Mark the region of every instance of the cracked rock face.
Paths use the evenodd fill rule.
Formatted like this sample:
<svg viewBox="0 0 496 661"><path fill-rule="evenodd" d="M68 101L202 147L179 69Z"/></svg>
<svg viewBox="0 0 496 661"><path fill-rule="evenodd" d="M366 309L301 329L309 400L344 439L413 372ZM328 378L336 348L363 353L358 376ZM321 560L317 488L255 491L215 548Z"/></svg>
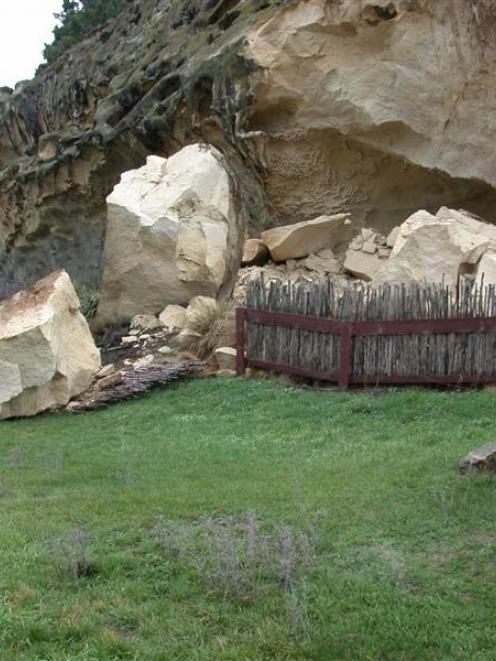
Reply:
<svg viewBox="0 0 496 661"><path fill-rule="evenodd" d="M489 110L496 104L495 70L496 48L489 35L496 29L495 0L442 0L346 1L309 0L290 4L249 34L244 56L254 61L260 85L250 111L249 124L265 167L267 191L278 212L284 216L351 211L354 222L386 232L421 207L434 212L442 205L462 207L495 221L496 154L492 147L496 132L496 116Z"/></svg>
<svg viewBox="0 0 496 661"><path fill-rule="evenodd" d="M95 325L102 326L121 323L140 313L159 313L167 304L186 304L197 295L216 296L224 286L231 286L239 263L243 240L244 219L236 195L236 187L222 155L212 147L197 144L186 147L168 159L155 156L148 157L146 165L139 169L124 173L120 183L108 198L108 223L104 256L102 292Z"/></svg>
<svg viewBox="0 0 496 661"><path fill-rule="evenodd" d="M106 219L105 200L123 172L141 167L150 153L168 158L189 143L208 142L223 154L240 184L239 194L248 217L248 235L257 237L263 229L342 212L350 213L354 226L371 228L385 235L420 208L434 214L440 207L463 208L496 223L496 116L492 110L496 105L496 0L137 0L116 20L110 22L14 93L0 93L0 278L30 282L56 268L65 267L76 281L99 284Z"/></svg>

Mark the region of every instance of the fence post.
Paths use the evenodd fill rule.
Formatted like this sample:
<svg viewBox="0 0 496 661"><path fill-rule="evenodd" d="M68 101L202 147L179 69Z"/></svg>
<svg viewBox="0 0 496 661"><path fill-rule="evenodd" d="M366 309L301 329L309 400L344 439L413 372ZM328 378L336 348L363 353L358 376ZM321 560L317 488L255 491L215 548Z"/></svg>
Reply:
<svg viewBox="0 0 496 661"><path fill-rule="evenodd" d="M350 325L345 328L341 334L340 358L339 367L339 388L346 390L349 388L349 384L351 369L352 339L353 331L351 325Z"/></svg>
<svg viewBox="0 0 496 661"><path fill-rule="evenodd" d="M244 376L246 370L245 347L245 324L247 315L245 308L236 308L236 352L237 350L236 359L236 371L238 376Z"/></svg>

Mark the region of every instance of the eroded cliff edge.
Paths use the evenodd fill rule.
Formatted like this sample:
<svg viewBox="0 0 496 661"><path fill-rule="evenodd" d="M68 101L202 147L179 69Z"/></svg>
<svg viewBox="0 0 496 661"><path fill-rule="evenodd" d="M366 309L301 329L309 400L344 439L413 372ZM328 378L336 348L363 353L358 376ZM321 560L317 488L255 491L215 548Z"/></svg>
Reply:
<svg viewBox="0 0 496 661"><path fill-rule="evenodd" d="M496 115L495 20L496 0L289 0L285 2L261 0L144 0L129 3L129 9L11 95L4 93L0 98L0 278L28 283L56 268L65 267L76 281L98 284L105 222L105 199L122 172L142 165L148 153L168 156L192 141L210 142L223 153L241 184L243 203L248 211L248 233L258 234L261 228L340 211L350 211L355 224L387 231L417 209L435 210L440 206L463 207L496 223Z"/></svg>

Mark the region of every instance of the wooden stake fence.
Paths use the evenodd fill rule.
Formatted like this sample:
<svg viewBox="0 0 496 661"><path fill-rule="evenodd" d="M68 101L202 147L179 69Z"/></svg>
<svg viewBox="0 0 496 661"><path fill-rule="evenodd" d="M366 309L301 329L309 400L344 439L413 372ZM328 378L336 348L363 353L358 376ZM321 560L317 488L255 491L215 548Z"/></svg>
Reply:
<svg viewBox="0 0 496 661"><path fill-rule="evenodd" d="M460 384L496 382L496 295L494 286L480 287L463 280L455 291L442 285L423 288L412 286L385 286L378 289L350 287L342 290L330 278L317 283L273 281L266 285L262 278L249 283L247 293L248 307L237 309L237 371L241 376L249 366L338 383L341 388L348 388L350 384Z"/></svg>

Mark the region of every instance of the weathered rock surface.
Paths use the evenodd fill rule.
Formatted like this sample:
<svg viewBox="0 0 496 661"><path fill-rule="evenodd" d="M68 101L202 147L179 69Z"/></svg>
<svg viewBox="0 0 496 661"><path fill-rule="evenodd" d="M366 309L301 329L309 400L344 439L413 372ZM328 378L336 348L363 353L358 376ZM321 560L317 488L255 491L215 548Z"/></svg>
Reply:
<svg viewBox="0 0 496 661"><path fill-rule="evenodd" d="M322 216L311 220L280 227L276 227L262 232L261 237L262 241L267 247L274 262L282 262L292 259L304 258L311 254L327 248L333 248L344 241L346 227L349 223L349 214L337 214L332 216Z"/></svg>
<svg viewBox="0 0 496 661"><path fill-rule="evenodd" d="M247 239L244 244L242 260L241 262L242 266L262 266L268 262L270 257L268 249L262 241L258 239Z"/></svg>
<svg viewBox="0 0 496 661"><path fill-rule="evenodd" d="M496 284L496 250L490 250L485 252L478 264L476 277L478 285L492 284Z"/></svg>
<svg viewBox="0 0 496 661"><path fill-rule="evenodd" d="M186 321L186 308L178 305L169 305L159 314L159 321L162 327L170 334L177 334L184 328Z"/></svg>
<svg viewBox="0 0 496 661"><path fill-rule="evenodd" d="M269 226L350 210L355 226L372 226L385 233L420 207L432 213L442 205L461 206L491 221L496 221L496 155L494 151L496 89L495 0L343 0L337 3L326 0L253 0L212 3L201 0L142 0L130 3L128 9L14 93L0 92L0 278L27 282L63 265L77 281L98 283L105 218L105 199L124 171L140 166L148 154L171 155L190 142L205 141L220 149L243 184L239 192L249 215L251 237Z"/></svg>
<svg viewBox="0 0 496 661"><path fill-rule="evenodd" d="M421 284L426 282L445 283L450 286L455 285L460 274L472 273L477 275L479 261L486 252L496 250L496 227L480 221L466 212L454 210L442 207L435 216L425 211L416 212L402 224L390 257L374 276L374 283L394 283L413 282ZM484 281L489 284L490 280L487 276Z"/></svg>
<svg viewBox="0 0 496 661"><path fill-rule="evenodd" d="M185 321L183 330L176 336L175 340L179 346L188 346L192 340L201 338L209 329L219 313L219 304L214 298L200 295L193 298L190 302L186 310Z"/></svg>
<svg viewBox="0 0 496 661"><path fill-rule="evenodd" d="M73 398L87 389L94 375L98 373L101 365L99 352L96 348L87 323L79 310L79 301L67 273L56 272L38 282L33 288L21 292L0 304L0 418L31 416L48 409L64 406Z"/></svg>
<svg viewBox="0 0 496 661"><path fill-rule="evenodd" d="M147 314L141 314L137 315L131 319L130 328L133 330L142 331L142 332L156 329L161 326L159 319L155 315Z"/></svg>
<svg viewBox="0 0 496 661"><path fill-rule="evenodd" d="M395 226L389 233L386 239L386 243L388 248L394 248L397 239L400 232L400 226Z"/></svg>
<svg viewBox="0 0 496 661"><path fill-rule="evenodd" d="M296 262L296 269L304 268L306 271L315 272L323 275L332 274L338 274L342 270L341 265L334 255L332 249L325 249L316 254L311 254L307 257Z"/></svg>
<svg viewBox="0 0 496 661"><path fill-rule="evenodd" d="M248 127L265 169L267 195L281 216L315 215L351 209L354 225L372 226L386 234L401 220L420 208L433 212L442 205L463 207L495 222L496 153L491 149L496 132L496 116L488 110L496 103L496 44L492 38L496 25L496 0L380 0L376 2L365 0L300 0L282 8L267 21L250 32L244 54L263 70L254 72L260 83L251 108Z"/></svg>
<svg viewBox="0 0 496 661"><path fill-rule="evenodd" d="M122 322L139 313L158 313L168 304L186 304L196 295L216 296L222 289L231 287L240 261L243 238L244 219L235 197L235 186L222 155L212 147L197 144L188 146L170 158L148 157L146 167L123 174L121 181L108 198L108 224L105 245L102 291L95 323L96 327Z"/></svg>
<svg viewBox="0 0 496 661"><path fill-rule="evenodd" d="M460 461L459 467L461 473L465 474L474 472L491 473L496 472L496 442L488 445L471 452Z"/></svg>
<svg viewBox="0 0 496 661"><path fill-rule="evenodd" d="M383 263L376 253L372 254L364 252L360 250L349 249L346 255L344 266L347 271L353 274L356 278L368 281L374 279Z"/></svg>

